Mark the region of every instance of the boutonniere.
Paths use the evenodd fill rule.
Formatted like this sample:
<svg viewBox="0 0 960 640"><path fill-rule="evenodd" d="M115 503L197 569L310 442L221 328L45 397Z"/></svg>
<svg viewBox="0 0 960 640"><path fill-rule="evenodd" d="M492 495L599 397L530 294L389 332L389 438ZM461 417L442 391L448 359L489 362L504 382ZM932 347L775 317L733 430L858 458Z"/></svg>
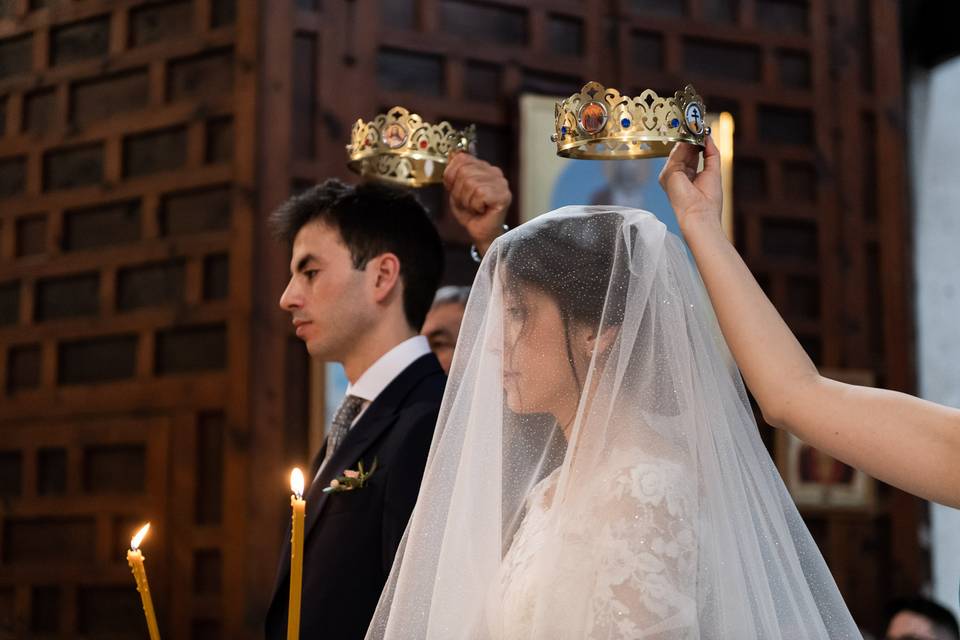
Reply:
<svg viewBox="0 0 960 640"><path fill-rule="evenodd" d="M323 493L336 493L350 491L357 489L363 488L369 479L376 471L378 462L375 457L373 464L369 470L365 470L362 460L359 462L357 470L345 470L343 474L332 480L329 486L323 489Z"/></svg>

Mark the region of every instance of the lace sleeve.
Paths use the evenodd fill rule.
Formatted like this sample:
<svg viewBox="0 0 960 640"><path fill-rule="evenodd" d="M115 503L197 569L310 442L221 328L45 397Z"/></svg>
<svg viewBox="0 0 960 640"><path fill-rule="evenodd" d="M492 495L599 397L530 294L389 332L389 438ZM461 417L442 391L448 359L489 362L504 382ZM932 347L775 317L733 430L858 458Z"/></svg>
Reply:
<svg viewBox="0 0 960 640"><path fill-rule="evenodd" d="M679 465L667 461L636 464L619 469L613 474L601 499L592 503L586 523L590 523L592 543L589 547L596 573L593 588L589 594L591 615L589 638L683 638L696 635L697 622L695 585L697 550L693 526L695 494Z"/></svg>

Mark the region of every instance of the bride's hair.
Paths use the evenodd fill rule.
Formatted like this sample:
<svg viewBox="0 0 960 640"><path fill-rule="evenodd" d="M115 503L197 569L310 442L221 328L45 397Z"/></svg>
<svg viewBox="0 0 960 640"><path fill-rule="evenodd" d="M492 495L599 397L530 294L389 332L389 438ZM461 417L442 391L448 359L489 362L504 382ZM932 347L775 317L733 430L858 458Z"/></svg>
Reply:
<svg viewBox="0 0 960 640"><path fill-rule="evenodd" d="M644 249L637 226L626 221L619 211L593 207L590 216L558 217L547 224L528 224L511 231L515 235L500 251L499 258L505 267L501 276L505 288L522 298L524 286L534 287L549 296L558 306L564 327L567 357L578 393L583 393L584 372L578 370L571 343L570 326L575 323L601 331L614 327L619 331L623 325L628 299L635 305L642 298L628 291L634 269L645 262L641 253ZM633 350L627 366L633 373L621 382L621 401L638 403L644 412L665 416L677 416L682 410L683 399L667 369L657 368L656 376L648 369L664 347L655 340L648 342L654 321L650 313L642 313L634 338L647 345ZM672 267L668 263L659 291L672 297L681 295ZM596 365L605 363L605 354L600 353Z"/></svg>
<svg viewBox="0 0 960 640"><path fill-rule="evenodd" d="M562 314L573 320L592 327L617 325L623 322L625 290L616 292L615 287L624 288L629 278L629 260L619 251L610 251L623 245L615 240L618 234L624 233L622 216L614 212L597 214L587 218L559 219L548 225L526 225L514 230L515 238L502 249L500 257L506 267L507 277L521 283L534 286L554 299Z"/></svg>
<svg viewBox="0 0 960 640"><path fill-rule="evenodd" d="M564 327L567 356L578 391L582 391L583 379L577 368L570 337L571 321L597 330L622 324L624 314L627 283L629 279L629 260L622 250L624 243L617 241L617 235L625 232L621 215L612 212L596 214L588 218L557 219L548 225L526 225L514 230L515 237L501 250L500 257L505 267L505 287L522 297L523 286L532 286L556 301Z"/></svg>

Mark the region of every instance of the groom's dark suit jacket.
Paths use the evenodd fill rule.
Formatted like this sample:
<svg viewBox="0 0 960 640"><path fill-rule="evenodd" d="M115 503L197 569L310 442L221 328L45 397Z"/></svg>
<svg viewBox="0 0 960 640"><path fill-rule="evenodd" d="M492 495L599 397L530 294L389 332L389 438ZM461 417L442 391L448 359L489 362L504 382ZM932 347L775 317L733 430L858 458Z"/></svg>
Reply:
<svg viewBox="0 0 960 640"><path fill-rule="evenodd" d="M432 352L414 361L381 392L350 430L319 477L307 491L300 639L342 640L363 638L390 570L398 546L415 503L447 379ZM290 535L288 526L273 597L266 619L266 639L278 640L286 639L290 560ZM378 466L365 487L342 493L322 493L322 489L346 469L356 469L360 460L368 470L376 460ZM321 448L308 479L314 477L325 452Z"/></svg>

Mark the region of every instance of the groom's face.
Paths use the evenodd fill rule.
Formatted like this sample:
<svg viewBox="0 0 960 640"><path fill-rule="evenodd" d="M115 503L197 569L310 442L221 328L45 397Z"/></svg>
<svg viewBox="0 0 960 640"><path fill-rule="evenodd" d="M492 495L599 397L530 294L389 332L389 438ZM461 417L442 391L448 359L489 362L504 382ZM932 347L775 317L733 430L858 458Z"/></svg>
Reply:
<svg viewBox="0 0 960 640"><path fill-rule="evenodd" d="M366 328L370 326L375 308L366 289L368 279L364 270L354 268L351 255L338 230L323 222L313 221L301 228L294 240L290 267L291 278L280 300L280 306L290 313L299 338L304 341L311 356L324 361L342 361L344 355Z"/></svg>

